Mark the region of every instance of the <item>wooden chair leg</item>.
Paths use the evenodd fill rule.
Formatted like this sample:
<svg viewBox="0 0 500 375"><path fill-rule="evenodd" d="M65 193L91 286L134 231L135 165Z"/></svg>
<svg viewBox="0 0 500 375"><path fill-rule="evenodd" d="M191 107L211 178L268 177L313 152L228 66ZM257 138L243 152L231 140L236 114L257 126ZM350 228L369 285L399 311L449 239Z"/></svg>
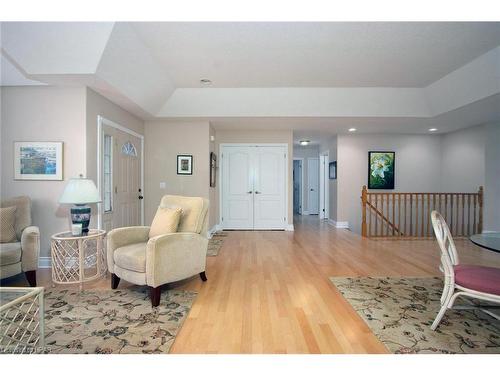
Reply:
<svg viewBox="0 0 500 375"><path fill-rule="evenodd" d="M205 282L207 281L207 279L205 271L204 271L199 274L202 281Z"/></svg>
<svg viewBox="0 0 500 375"><path fill-rule="evenodd" d="M152 306L153 307L155 307L159 305L161 297L161 286L157 287L149 287L150 289L150 295Z"/></svg>
<svg viewBox="0 0 500 375"><path fill-rule="evenodd" d="M33 271L26 271L25 274L27 280L30 286L31 287L35 287L37 286L36 277L36 270L31 270Z"/></svg>
<svg viewBox="0 0 500 375"><path fill-rule="evenodd" d="M111 287L112 289L116 289L118 287L120 280L120 278L116 275L113 272L111 275Z"/></svg>

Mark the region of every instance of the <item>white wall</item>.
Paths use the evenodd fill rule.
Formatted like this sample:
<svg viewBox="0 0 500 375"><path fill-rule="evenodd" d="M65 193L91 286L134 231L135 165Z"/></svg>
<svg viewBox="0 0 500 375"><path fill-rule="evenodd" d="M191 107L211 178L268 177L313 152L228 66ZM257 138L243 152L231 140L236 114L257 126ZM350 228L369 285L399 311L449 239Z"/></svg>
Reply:
<svg viewBox="0 0 500 375"><path fill-rule="evenodd" d="M485 137L486 141L485 146L485 195L484 226L484 230L493 231L500 231L500 123L496 123L485 126Z"/></svg>
<svg viewBox="0 0 500 375"><path fill-rule="evenodd" d="M33 224L40 227L41 237L41 256L47 258L50 254L50 236L55 233L68 230L69 226L69 207L59 205L58 201L69 178L86 173L85 144L85 88L26 87L1 87L1 94L1 197L6 198L15 196L26 195L32 199L32 212ZM63 181L15 181L13 169L13 145L14 141L64 141Z"/></svg>
<svg viewBox="0 0 500 375"><path fill-rule="evenodd" d="M313 146L293 146L293 158L304 158L302 169L303 168L302 194L303 198L303 212L307 213L309 210L309 201L308 178L309 174L308 165L308 158L314 158L319 159L319 145ZM318 179L319 177L319 171L318 173ZM318 197L319 200L319 194Z"/></svg>
<svg viewBox="0 0 500 375"><path fill-rule="evenodd" d="M368 151L394 151L396 156L395 169L395 187L394 192L426 192L439 191L441 178L441 141L439 135L362 135L338 135L337 151L338 195L337 222L347 221L351 229L357 233L361 233L361 190L363 185L367 185L368 171Z"/></svg>

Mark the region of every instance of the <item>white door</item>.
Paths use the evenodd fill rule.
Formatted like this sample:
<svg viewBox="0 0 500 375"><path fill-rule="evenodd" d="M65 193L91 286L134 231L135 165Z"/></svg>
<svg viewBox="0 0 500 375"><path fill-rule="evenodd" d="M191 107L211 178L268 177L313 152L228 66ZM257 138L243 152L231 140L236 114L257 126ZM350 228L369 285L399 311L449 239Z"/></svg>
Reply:
<svg viewBox="0 0 500 375"><path fill-rule="evenodd" d="M227 147L222 152L222 168L223 172L222 185L222 223L225 229L253 229L254 212L253 201L253 148L247 147Z"/></svg>
<svg viewBox="0 0 500 375"><path fill-rule="evenodd" d="M103 129L102 172L101 181L103 181L103 197L104 201L102 205L102 228L108 231L114 228L129 226L136 226L141 224L141 200L142 195L141 184L141 140L134 136L118 129L107 125L103 125Z"/></svg>
<svg viewBox="0 0 500 375"><path fill-rule="evenodd" d="M308 164L308 171L307 169L308 177L308 208L309 214L319 214L319 158L310 158L307 160Z"/></svg>
<svg viewBox="0 0 500 375"><path fill-rule="evenodd" d="M255 147L254 157L254 229L283 229L286 221L285 212L285 188L286 183L285 179L286 155L283 147Z"/></svg>
<svg viewBox="0 0 500 375"><path fill-rule="evenodd" d="M286 219L286 148L281 146L222 146L221 151L222 166L221 213L222 225L224 229L285 229Z"/></svg>

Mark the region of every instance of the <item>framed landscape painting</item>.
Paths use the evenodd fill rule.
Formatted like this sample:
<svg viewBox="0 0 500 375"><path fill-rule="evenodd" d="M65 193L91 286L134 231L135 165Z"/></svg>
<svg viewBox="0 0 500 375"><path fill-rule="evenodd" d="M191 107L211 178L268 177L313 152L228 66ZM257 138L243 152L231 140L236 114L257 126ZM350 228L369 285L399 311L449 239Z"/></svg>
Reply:
<svg viewBox="0 0 500 375"><path fill-rule="evenodd" d="M368 189L388 189L386 190L394 189L395 169L395 152L385 151L369 151L368 156Z"/></svg>
<svg viewBox="0 0 500 375"><path fill-rule="evenodd" d="M63 142L14 142L14 178L17 180L63 180Z"/></svg>

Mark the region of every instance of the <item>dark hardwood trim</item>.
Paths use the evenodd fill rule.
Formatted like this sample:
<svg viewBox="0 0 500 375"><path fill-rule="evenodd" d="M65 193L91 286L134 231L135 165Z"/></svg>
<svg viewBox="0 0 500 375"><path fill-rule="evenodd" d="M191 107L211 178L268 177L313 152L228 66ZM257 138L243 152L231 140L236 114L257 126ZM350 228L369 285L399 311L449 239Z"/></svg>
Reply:
<svg viewBox="0 0 500 375"><path fill-rule="evenodd" d="M151 287L150 285L150 295L152 306L153 307L155 307L159 305L161 297L161 286L157 287Z"/></svg>
<svg viewBox="0 0 500 375"><path fill-rule="evenodd" d="M30 286L31 287L35 287L37 286L36 277L36 270L32 270L30 271L26 271L25 274L27 280Z"/></svg>
<svg viewBox="0 0 500 375"><path fill-rule="evenodd" d="M111 276L111 287L112 289L116 289L118 287L120 280L120 279L116 274L112 273Z"/></svg>
<svg viewBox="0 0 500 375"><path fill-rule="evenodd" d="M205 271L204 271L199 274L202 281L205 282L207 281L207 277Z"/></svg>

